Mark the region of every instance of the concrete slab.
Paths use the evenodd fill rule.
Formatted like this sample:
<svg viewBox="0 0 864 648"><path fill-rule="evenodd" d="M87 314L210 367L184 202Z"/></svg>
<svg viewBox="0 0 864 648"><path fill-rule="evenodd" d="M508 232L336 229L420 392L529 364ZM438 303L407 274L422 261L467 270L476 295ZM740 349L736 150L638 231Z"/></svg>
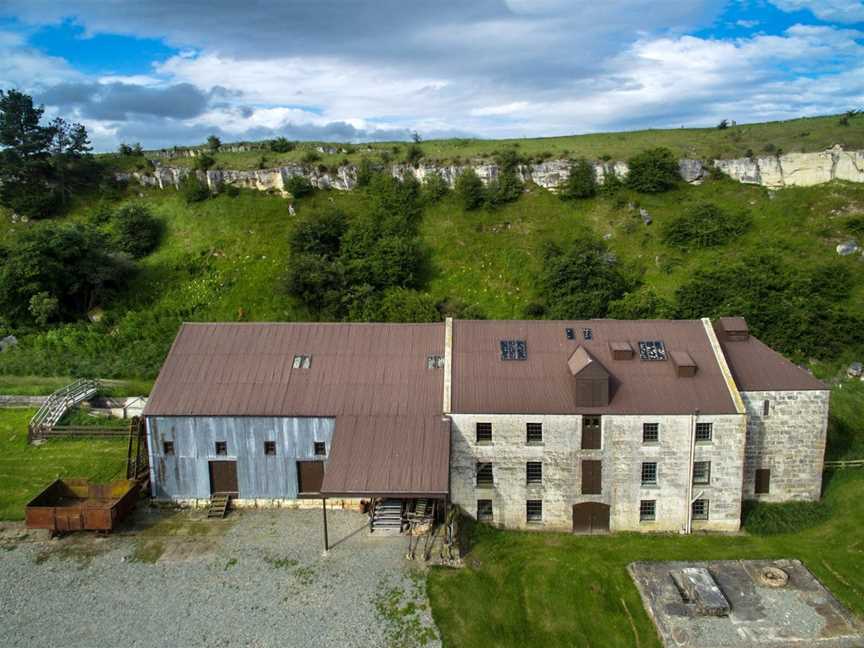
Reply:
<svg viewBox="0 0 864 648"><path fill-rule="evenodd" d="M654 622L663 644L668 648L787 648L791 646L804 646L822 648L859 648L864 645L864 623L857 619L798 560L705 561L703 562L634 562L627 567L640 593L646 610ZM724 599L728 602L729 615L717 615Z"/></svg>

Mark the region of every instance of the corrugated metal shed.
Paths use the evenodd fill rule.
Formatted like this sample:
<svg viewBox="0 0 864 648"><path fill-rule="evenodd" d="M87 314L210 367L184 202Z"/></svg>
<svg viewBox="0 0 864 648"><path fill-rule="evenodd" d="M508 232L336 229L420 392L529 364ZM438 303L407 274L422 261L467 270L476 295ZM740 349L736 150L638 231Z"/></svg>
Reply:
<svg viewBox="0 0 864 648"><path fill-rule="evenodd" d="M463 413L609 414L669 414L690 413L697 409L706 414L732 414L736 411L702 322L697 320L650 320L634 321L612 320L582 321L454 321L453 386L453 411ZM577 405L573 378L568 367L568 360L579 344L610 372L610 403L604 407L581 407ZM678 378L672 361L614 360L611 347L624 341L637 349L639 341L664 341L667 351L687 351L700 369L693 378ZM517 362L500 361L499 343L506 339L526 340L528 360ZM592 330L591 339L567 340L566 328Z"/></svg>

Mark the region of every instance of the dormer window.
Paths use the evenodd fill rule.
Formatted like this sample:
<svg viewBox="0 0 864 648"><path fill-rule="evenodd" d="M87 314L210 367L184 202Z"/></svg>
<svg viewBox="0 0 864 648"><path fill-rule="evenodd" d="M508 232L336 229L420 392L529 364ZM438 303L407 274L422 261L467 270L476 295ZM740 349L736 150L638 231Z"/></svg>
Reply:
<svg viewBox="0 0 864 648"><path fill-rule="evenodd" d="M439 369L444 367L444 355L427 355L426 368L429 369Z"/></svg>
<svg viewBox="0 0 864 648"><path fill-rule="evenodd" d="M309 369L311 366L311 355L295 355L293 359L292 367L295 369Z"/></svg>
<svg viewBox="0 0 864 648"><path fill-rule="evenodd" d="M500 340L501 359L505 361L514 360L527 360L527 343L523 340Z"/></svg>

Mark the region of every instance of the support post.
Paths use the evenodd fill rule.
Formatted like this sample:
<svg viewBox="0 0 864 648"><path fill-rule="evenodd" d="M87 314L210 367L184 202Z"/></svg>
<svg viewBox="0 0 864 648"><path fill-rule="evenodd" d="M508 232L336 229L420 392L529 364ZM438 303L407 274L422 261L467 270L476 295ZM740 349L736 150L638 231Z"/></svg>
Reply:
<svg viewBox="0 0 864 648"><path fill-rule="evenodd" d="M327 521L326 502L326 498L322 498L323 525L324 541L324 550L325 554L329 551L328 530Z"/></svg>

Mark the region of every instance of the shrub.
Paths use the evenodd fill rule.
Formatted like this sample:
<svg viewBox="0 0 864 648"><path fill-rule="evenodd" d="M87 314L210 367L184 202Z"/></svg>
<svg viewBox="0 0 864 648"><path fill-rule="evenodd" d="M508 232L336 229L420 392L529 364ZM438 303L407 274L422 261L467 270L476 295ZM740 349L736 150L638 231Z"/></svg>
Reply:
<svg viewBox="0 0 864 648"><path fill-rule="evenodd" d="M356 178L357 182L357 186L362 187L368 186L375 171L371 160L364 155L360 160L357 167L357 174Z"/></svg>
<svg viewBox="0 0 864 648"><path fill-rule="evenodd" d="M717 129L722 130L724 130L728 128L729 124L729 120L725 119L723 119L718 123L717 128Z"/></svg>
<svg viewBox="0 0 864 648"><path fill-rule="evenodd" d="M671 302L657 295L653 289L644 286L642 289L624 294L621 298L610 302L608 312L608 317L616 319L654 319L671 317L674 311Z"/></svg>
<svg viewBox="0 0 864 648"><path fill-rule="evenodd" d="M236 186L232 184L225 184L223 187L223 193L227 196L233 198L240 196L240 189Z"/></svg>
<svg viewBox="0 0 864 648"><path fill-rule="evenodd" d="M666 244L683 249L716 247L726 244L746 232L752 224L752 219L748 213L730 213L711 203L701 203L688 208L684 213L667 223L663 230L663 239Z"/></svg>
<svg viewBox="0 0 864 648"><path fill-rule="evenodd" d="M458 176L455 182L455 192L465 210L473 210L479 208L485 202L485 189L480 178L472 168L467 168Z"/></svg>
<svg viewBox="0 0 864 648"><path fill-rule="evenodd" d="M127 205L116 212L112 218L110 228L113 240L117 248L136 259L143 257L155 250L159 243L163 233L163 224L145 207L141 205Z"/></svg>
<svg viewBox="0 0 864 648"><path fill-rule="evenodd" d="M460 319L482 320L487 318L481 308L475 304L468 304L458 298L449 297L436 303L436 308L442 320L448 317Z"/></svg>
<svg viewBox="0 0 864 648"><path fill-rule="evenodd" d="M415 141L406 147L405 161L407 164L416 165L424 155L422 148Z"/></svg>
<svg viewBox="0 0 864 648"><path fill-rule="evenodd" d="M280 137L270 141L269 147L272 152L283 153L287 153L294 149L296 145L292 142L288 140L284 137Z"/></svg>
<svg viewBox="0 0 864 648"><path fill-rule="evenodd" d="M347 220L343 212L334 208L321 211L314 211L301 217L289 237L289 244L292 254L313 254L328 259L336 257L340 250L341 240L347 228Z"/></svg>
<svg viewBox="0 0 864 648"><path fill-rule="evenodd" d="M193 163L193 169L201 171L207 171L215 165L215 159L208 154L204 153L203 154L196 156Z"/></svg>
<svg viewBox="0 0 864 648"><path fill-rule="evenodd" d="M317 151L311 150L307 150L300 159L302 163L310 165L315 163L321 160L321 155Z"/></svg>
<svg viewBox="0 0 864 648"><path fill-rule="evenodd" d="M187 204L192 204L197 202L201 202L208 199L211 195L207 186L198 180L197 176L192 172L180 183L180 192Z"/></svg>
<svg viewBox="0 0 864 648"><path fill-rule="evenodd" d="M399 322L434 322L440 319L433 299L427 294L405 288L397 287L388 289L381 293L373 293L364 300L358 299L353 306L349 315L350 320L358 321Z"/></svg>
<svg viewBox="0 0 864 648"><path fill-rule="evenodd" d="M627 185L634 190L644 193L658 193L666 191L676 186L680 179L678 163L673 154L669 149L661 147L644 151L634 156L628 160L629 172L627 178Z"/></svg>
<svg viewBox="0 0 864 648"><path fill-rule="evenodd" d="M579 159L571 165L568 178L564 184L559 194L562 199L567 200L587 198L593 197L597 191L597 186L594 165L584 159Z"/></svg>
<svg viewBox="0 0 864 648"><path fill-rule="evenodd" d="M513 170L505 170L498 175L486 188L485 194L486 204L490 207L496 207L506 203L516 201L521 195L525 186Z"/></svg>
<svg viewBox="0 0 864 648"><path fill-rule="evenodd" d="M742 513L742 520L745 530L756 535L770 535L784 533L796 533L815 526L831 518L831 506L826 502L802 502L772 503L745 501Z"/></svg>
<svg viewBox="0 0 864 648"><path fill-rule="evenodd" d="M207 144L208 148L212 151L218 151L221 146L221 139L214 135L210 135L207 139Z"/></svg>
<svg viewBox="0 0 864 648"><path fill-rule="evenodd" d="M314 188L309 180L304 175L292 175L287 181L285 187L295 198L299 198L303 196L311 194L314 190Z"/></svg>
<svg viewBox="0 0 864 648"><path fill-rule="evenodd" d="M425 176L423 183L423 191L425 199L428 203L432 203L436 202L442 198L448 193L450 189L448 184L440 174L435 171Z"/></svg>
<svg viewBox="0 0 864 648"><path fill-rule="evenodd" d="M859 215L849 218L844 224L845 229L851 233L857 235L864 236L864 215Z"/></svg>

